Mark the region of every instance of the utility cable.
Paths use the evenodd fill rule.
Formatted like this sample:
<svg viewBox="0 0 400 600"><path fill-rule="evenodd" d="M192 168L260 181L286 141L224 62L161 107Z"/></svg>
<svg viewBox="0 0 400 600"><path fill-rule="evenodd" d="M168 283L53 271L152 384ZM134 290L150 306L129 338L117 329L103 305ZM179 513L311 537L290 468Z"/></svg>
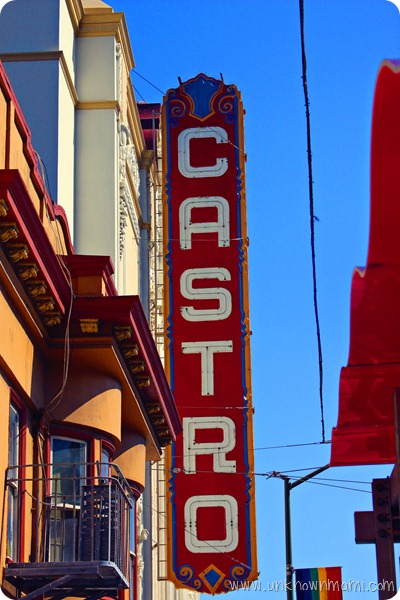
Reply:
<svg viewBox="0 0 400 600"><path fill-rule="evenodd" d="M316 445L323 445L330 444L331 440L323 442L317 442L294 444L284 445L264 447L249 448L248 450L254 452L254 451L267 450L282 449L303 447L307 446ZM174 458L182 458L190 455L180 454L173 454ZM221 450L215 449L213 453L218 454L220 453L225 454L226 452L225 450ZM308 469L298 469L301 470L313 470L314 468ZM223 407L226 408L237 408L235 407Z"/></svg>
<svg viewBox="0 0 400 600"><path fill-rule="evenodd" d="M313 477L308 479L301 477L293 477L289 478L281 472L273 471L272 472L262 473L256 473L260 476L264 476L267 480L272 478L291 479L295 481L301 481L301 483L306 483L315 485L319 485L325 487L329 487L351 491L356 491L358 492L372 494L371 490L366 490L358 488L354 488L346 486L342 486L329 483L323 483L320 481L315 481ZM357 483L364 484L364 482L355 482ZM325 478L317 478L320 480ZM326 481L330 481L328 478ZM335 481L341 481L340 479ZM343 482L347 482L344 479ZM295 483L293 487L295 487Z"/></svg>
<svg viewBox="0 0 400 600"><path fill-rule="evenodd" d="M146 105L147 103L147 102L139 91L137 87L135 86L133 86L133 88L135 92L141 99Z"/></svg>
<svg viewBox="0 0 400 600"><path fill-rule="evenodd" d="M47 203L44 202L47 217L50 227L53 232L56 245L56 255L61 268L64 272L66 276L70 292L70 300L67 312L66 329L65 331L64 342L63 367L62 382L59 389L55 395L49 400L45 406L46 411L50 413L55 410L61 401L68 377L70 362L70 326L73 306L75 297L73 287L71 274L62 255L63 249L63 244L61 239L57 220L54 228L52 219L49 213ZM35 151L40 169L45 191L53 203L51 194L50 185L47 168L45 163L39 154Z"/></svg>
<svg viewBox="0 0 400 600"><path fill-rule="evenodd" d="M307 67L305 43L304 20L304 0L299 0L302 62L302 75L306 114L307 142L308 165L309 187L310 230L311 238L312 278L313 276L313 296L318 348L319 374L319 390L322 434L322 441L325 442L325 428L324 415L323 392L323 365L321 335L320 329L317 290L316 262L315 251L315 225L316 217L314 213L313 176L312 163L311 131L307 77Z"/></svg>
<svg viewBox="0 0 400 600"><path fill-rule="evenodd" d="M145 81L155 89L161 93L163 95L165 95L165 92L164 92L158 87L135 70L134 68L132 71L135 75L137 75L138 76Z"/></svg>

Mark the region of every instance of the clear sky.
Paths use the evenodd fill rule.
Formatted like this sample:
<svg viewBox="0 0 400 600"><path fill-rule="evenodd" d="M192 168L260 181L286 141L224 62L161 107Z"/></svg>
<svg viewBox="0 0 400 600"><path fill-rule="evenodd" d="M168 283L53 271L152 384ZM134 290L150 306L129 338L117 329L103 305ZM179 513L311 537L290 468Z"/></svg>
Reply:
<svg viewBox="0 0 400 600"><path fill-rule="evenodd" d="M201 72L236 85L241 90L246 111L247 194L250 247L250 275L253 381L256 471L260 474L275 471L298 477L329 462L330 444L321 445L317 341L313 309L305 110L302 83L298 0L107 0L116 11L125 11L137 67L132 74L138 100L162 102L162 92L178 86L178 76L184 81ZM316 256L324 373L324 396L326 440L337 420L339 372L347 362L349 339L349 309L352 268L365 265L368 246L370 133L374 86L380 62L386 58L400 58L400 16L397 7L387 0L305 0L305 33L311 118L316 226ZM370 480L389 474L392 467L331 468L312 483L305 483L292 492L293 567L343 566L343 581L376 582L375 546L354 544L354 510L371 510ZM261 589L271 589L273 582L285 580L283 481L256 475L259 564ZM236 600L258 598L257 591L231 593ZM346 592L345 599L361 598L360 592ZM274 597L284 599L286 593L279 591Z"/></svg>
<svg viewBox="0 0 400 600"><path fill-rule="evenodd" d="M162 94L142 79L139 74L161 90L177 87L179 76L184 81L201 72L237 85L241 89L246 110L247 193L250 246L250 273L253 382L255 421L256 473L291 472L296 477L329 462L330 446L322 445L274 449L263 448L321 441L317 345L312 290L305 110L302 83L298 0L109 0L114 9L126 12L136 64L132 77L139 101L162 102ZM352 268L365 265L368 244L370 132L374 86L380 62L386 58L400 58L400 14L395 5L387 0L305 0L305 28L312 135L316 229L316 255L324 372L324 392L326 440L337 420L339 372L347 362L349 339L349 308ZM292 492L293 562L295 568L308 567L343 566L343 581L356 580L368 584L376 581L375 547L354 543L354 510L371 510L370 481L390 473L391 467L331 468L312 484L306 482ZM285 579L283 481L258 475L256 481L260 581L263 589ZM260 592L234 592L236 599L257 598ZM345 598L360 598L360 592L347 592ZM276 598L286 598L283 591L275 593ZM362 492L341 488L359 488Z"/></svg>

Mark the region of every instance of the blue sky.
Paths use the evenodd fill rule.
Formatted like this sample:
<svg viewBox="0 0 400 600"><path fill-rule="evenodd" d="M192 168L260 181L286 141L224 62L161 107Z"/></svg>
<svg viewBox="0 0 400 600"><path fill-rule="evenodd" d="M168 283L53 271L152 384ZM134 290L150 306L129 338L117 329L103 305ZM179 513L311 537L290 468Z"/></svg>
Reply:
<svg viewBox="0 0 400 600"><path fill-rule="evenodd" d="M163 92L202 72L235 84L241 90L246 111L247 193L250 246L250 284L256 469L256 473L283 472L296 477L329 462L330 445L321 445L317 341L313 309L305 110L301 74L301 55L298 0L108 0L115 10L125 11L137 66L132 75L138 100L161 103ZM374 87L380 62L386 58L400 58L400 14L395 5L387 0L305 0L305 26L314 174L318 292L323 354L326 440L337 420L339 373L348 356L350 286L353 267L365 265L368 245L370 133ZM376 582L375 547L354 544L354 510L371 510L370 479L388 475L392 467L331 468L312 483L305 483L292 492L293 567L343 566L343 581ZM283 483L280 479L256 475L259 563L261 590L285 579ZM236 600L258 598L258 591L231 593ZM345 599L360 598L360 592L346 592ZM286 598L281 590L274 597ZM146 83L139 74L154 84Z"/></svg>
<svg viewBox="0 0 400 600"><path fill-rule="evenodd" d="M315 445L265 450L261 448L321 441L317 345L312 292L305 109L302 85L298 0L155 0L147 2L112 0L113 9L125 11L138 73L163 91L178 86L178 75L184 81L201 72L237 85L242 92L246 111L247 193L250 246L250 277L256 469L257 473L293 471L293 477L307 473L296 469L316 468L329 462L330 445ZM395 5L386 0L305 0L305 29L311 118L316 226L316 255L324 372L324 393L326 440L337 420L339 369L347 363L349 339L349 308L352 268L365 264L368 246L370 137L373 95L378 68L384 58L400 58L400 14ZM375 547L354 543L354 510L371 510L370 480L389 474L392 467L331 468L320 477L343 480L306 483L292 491L293 564L296 568L343 565L343 581L376 582ZM283 482L279 479L256 476L260 582L263 590L285 577ZM134 72L131 76L139 98L149 102L161 102L161 94ZM259 596L259 592L234 592L236 600ZM346 592L345 598L360 598L360 592ZM283 591L275 593L277 599L286 597ZM341 487L359 488L364 491L352 491Z"/></svg>

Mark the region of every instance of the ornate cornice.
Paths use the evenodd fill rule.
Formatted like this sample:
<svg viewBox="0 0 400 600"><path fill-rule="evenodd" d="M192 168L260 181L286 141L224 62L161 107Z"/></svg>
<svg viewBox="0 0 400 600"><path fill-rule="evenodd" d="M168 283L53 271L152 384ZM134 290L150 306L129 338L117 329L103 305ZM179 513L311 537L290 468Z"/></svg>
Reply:
<svg viewBox="0 0 400 600"><path fill-rule="evenodd" d="M127 26L124 13L111 13L100 9L97 11L93 11L84 14L80 21L79 31L77 33L78 37L94 37L113 36L121 45L128 71L129 72L134 68L135 64Z"/></svg>
<svg viewBox="0 0 400 600"><path fill-rule="evenodd" d="M24 288L28 297L31 301L34 310L45 328L60 324L67 309L71 297L69 285L52 245L45 232L41 221L30 198L27 190L18 171L14 170L2 170L0 174L0 196L2 200L3 210L0 217L0 244L11 265L16 276Z"/></svg>

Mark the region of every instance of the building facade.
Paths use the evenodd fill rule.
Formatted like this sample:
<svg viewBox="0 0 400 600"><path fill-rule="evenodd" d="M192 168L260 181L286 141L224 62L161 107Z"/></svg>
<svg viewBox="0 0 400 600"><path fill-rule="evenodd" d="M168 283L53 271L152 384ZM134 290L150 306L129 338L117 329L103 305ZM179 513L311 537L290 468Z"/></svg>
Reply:
<svg viewBox="0 0 400 600"><path fill-rule="evenodd" d="M1 588L9 598L28 593L28 598L123 596L130 599L193 599L197 594L175 589L165 578L165 497L163 469L159 467L163 450L181 430L181 423L162 366L162 319L161 180L157 154L159 139L159 106L136 104L130 74L134 60L124 16L100 0L13 0L3 8L0 18L0 292L2 327L0 337L0 407L4 429L1 471L5 473L6 493L2 501L1 563L5 570Z"/></svg>

